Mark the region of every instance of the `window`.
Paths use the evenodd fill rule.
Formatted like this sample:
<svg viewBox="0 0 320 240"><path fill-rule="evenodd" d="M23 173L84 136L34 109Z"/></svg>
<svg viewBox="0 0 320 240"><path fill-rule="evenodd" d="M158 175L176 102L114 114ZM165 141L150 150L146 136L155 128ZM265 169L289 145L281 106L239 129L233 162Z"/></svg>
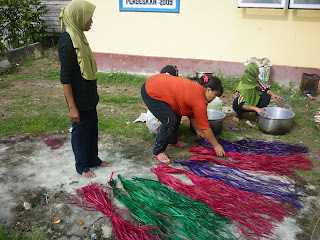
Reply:
<svg viewBox="0 0 320 240"><path fill-rule="evenodd" d="M247 8L251 7L264 8L278 8L287 9L289 0L238 0L238 7L243 7Z"/></svg>
<svg viewBox="0 0 320 240"><path fill-rule="evenodd" d="M289 7L292 8L310 9L320 9L320 0L290 0L290 3Z"/></svg>
<svg viewBox="0 0 320 240"><path fill-rule="evenodd" d="M301 9L320 9L320 0L238 0L238 7L247 8L279 8L286 9L290 8Z"/></svg>

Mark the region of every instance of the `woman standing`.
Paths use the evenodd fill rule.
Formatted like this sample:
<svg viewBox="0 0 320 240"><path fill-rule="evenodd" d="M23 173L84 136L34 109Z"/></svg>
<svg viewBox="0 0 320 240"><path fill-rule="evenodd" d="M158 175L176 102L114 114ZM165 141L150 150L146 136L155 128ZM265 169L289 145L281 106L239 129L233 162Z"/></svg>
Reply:
<svg viewBox="0 0 320 240"><path fill-rule="evenodd" d="M69 3L67 7L62 9L59 18L61 22L61 27L62 31L65 29L60 38L58 44L58 51L61 64L60 78L68 105L70 113L70 117L72 122L72 134L71 141L72 147L75 157L75 161L76 171L84 177L90 179L96 176L90 171L90 167L102 166L106 167L111 165L110 163L101 161L98 155L98 121L96 107L100 98L97 92L96 74L97 70L96 63L90 47L85 35L83 31L89 31L91 27L93 14L96 6L84 0L74 0Z"/></svg>
<svg viewBox="0 0 320 240"><path fill-rule="evenodd" d="M202 136L211 143L219 157L225 156L225 153L222 147L216 139L210 127L207 115L207 105L217 96L221 96L223 92L221 81L215 77L209 77L206 75L200 78L198 82L194 82L188 79L169 75L170 74L158 74L148 78L141 88L141 95L146 105L155 117L160 120L161 125L157 134L153 152L153 156L161 162L167 163L171 161L165 153L166 148L169 144L173 144L177 143L177 136L178 130L182 116L188 116L194 129L199 136Z"/></svg>

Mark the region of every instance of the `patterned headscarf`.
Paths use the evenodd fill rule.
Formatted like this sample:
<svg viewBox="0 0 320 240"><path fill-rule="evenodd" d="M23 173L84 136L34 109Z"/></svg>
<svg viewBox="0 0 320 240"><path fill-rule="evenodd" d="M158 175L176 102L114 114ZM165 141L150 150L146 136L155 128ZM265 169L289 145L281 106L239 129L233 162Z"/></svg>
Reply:
<svg viewBox="0 0 320 240"><path fill-rule="evenodd" d="M245 101L245 105L249 107L252 106L256 106L258 103L260 98L258 90L259 83L258 82L259 68L258 63L254 62L247 65L242 76L242 78L238 86L238 88L243 97Z"/></svg>
<svg viewBox="0 0 320 240"><path fill-rule="evenodd" d="M82 77L88 80L96 80L97 65L90 47L88 42L84 33L84 29L86 24L90 19L93 15L96 6L84 0L72 0L67 7L61 9L59 18L61 22L61 30L63 31L64 27L66 27L66 32L68 32L72 40L74 47L76 51L78 63L80 67Z"/></svg>

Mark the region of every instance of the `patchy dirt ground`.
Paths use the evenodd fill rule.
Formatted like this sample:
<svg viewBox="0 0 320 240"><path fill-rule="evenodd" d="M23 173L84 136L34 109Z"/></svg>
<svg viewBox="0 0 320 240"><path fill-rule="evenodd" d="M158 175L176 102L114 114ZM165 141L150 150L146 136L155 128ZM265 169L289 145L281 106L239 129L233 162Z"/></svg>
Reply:
<svg viewBox="0 0 320 240"><path fill-rule="evenodd" d="M66 128L63 132L46 132L46 138L56 138L61 140L63 144L59 149L52 149L46 145L42 135L24 134L2 137L0 148L0 195L0 224L19 233L28 233L34 223L47 234L48 239L89 239L94 233L98 239L114 239L111 224L108 218L97 219L104 216L98 212L85 211L74 205L67 204L75 189L81 188L91 182L80 177L74 170L74 158L71 149L69 132ZM291 131L284 136L276 136L263 134L258 128L253 115L246 116L255 127L251 127L243 121L236 123L231 120L233 112L229 110L234 96L230 93L225 93L222 98L227 113L223 123L223 131L221 137L230 137L234 139L251 138L270 141L277 140L308 146L310 150L307 156L315 163L312 171L299 171L299 175L306 181L295 180L298 185L307 191L309 197L305 199L305 207L301 210L296 210L294 214L280 223L275 232L277 236L271 238L275 240L291 240L320 239L320 225L319 221L320 211L319 171L320 167L319 161L320 151L318 137L310 137L310 126L301 122L295 122ZM150 172L150 168L157 166L157 162L150 156L154 140L146 141L136 137L127 137L100 132L99 139L99 154L102 159L112 162L112 168L97 168L93 170L97 176L92 182L107 183L113 171L115 177L119 174L128 179L134 176L157 180L156 175ZM34 101L40 101L47 94L54 94L58 99L63 97L60 83L39 78L32 81L15 81L13 86L1 92L1 100L0 109L1 113L7 115L11 112L4 112L4 104L11 100L5 97L19 90L29 91L34 97ZM187 150L190 146L195 145L195 136L187 134L188 147L182 148L168 148L168 155L181 160L188 160L190 154ZM314 111L319 105L319 96L315 101L302 100L307 102L299 106L298 111L308 119L313 117ZM120 92L131 94L137 93L140 89L132 87L127 88L114 88L99 86L99 92L104 93L116 94ZM99 104L98 110L100 114L110 114L107 107L103 104ZM128 121L132 121L139 116L140 112L130 112ZM33 71L38 67L33 65L22 71ZM46 60L44 58L35 64L44 64ZM54 224L55 219L61 219L61 223ZM239 237L239 232L233 228L235 235ZM188 128L188 122L184 122L184 129ZM170 166L179 167L176 163L170 163ZM58 69L60 64L56 63L53 68ZM79 221L83 221L83 225L79 225ZM122 111L117 108L113 111Z"/></svg>

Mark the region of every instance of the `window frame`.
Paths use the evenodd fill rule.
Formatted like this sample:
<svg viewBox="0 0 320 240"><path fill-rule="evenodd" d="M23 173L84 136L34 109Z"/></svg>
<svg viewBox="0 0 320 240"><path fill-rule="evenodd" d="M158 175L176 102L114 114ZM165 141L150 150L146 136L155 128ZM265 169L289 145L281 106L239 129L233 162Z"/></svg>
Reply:
<svg viewBox="0 0 320 240"><path fill-rule="evenodd" d="M288 9L289 5L289 0L281 0L281 2L280 4L260 3L245 3L241 2L244 0L238 0L238 7L241 8L275 8Z"/></svg>
<svg viewBox="0 0 320 240"><path fill-rule="evenodd" d="M290 0L289 8L292 9L320 9L320 3L318 4L298 4L294 3L294 0Z"/></svg>

